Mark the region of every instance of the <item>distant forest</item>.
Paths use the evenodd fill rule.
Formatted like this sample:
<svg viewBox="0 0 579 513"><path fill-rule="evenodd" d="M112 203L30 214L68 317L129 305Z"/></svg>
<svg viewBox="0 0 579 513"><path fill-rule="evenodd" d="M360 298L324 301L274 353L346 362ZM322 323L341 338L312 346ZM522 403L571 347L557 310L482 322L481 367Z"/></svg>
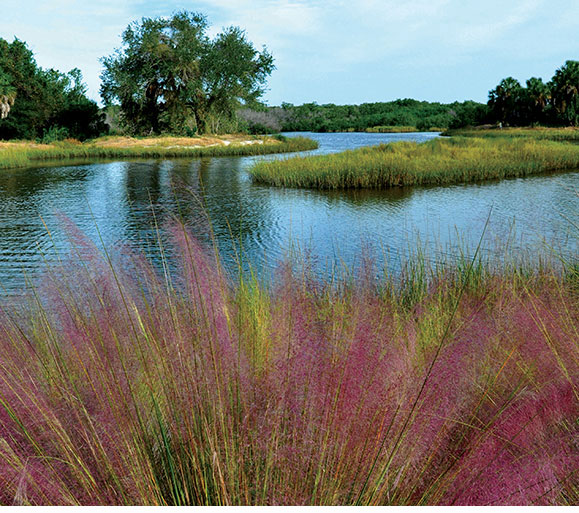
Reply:
<svg viewBox="0 0 579 513"><path fill-rule="evenodd" d="M424 130L455 128L478 124L487 118L489 109L486 104L469 101L446 104L408 99L400 99L389 102L366 103L359 105L342 105L309 103L297 106L284 102L281 107L265 107L257 109L243 109L238 112L238 116L247 123L249 131L256 133L286 131L336 132L343 131L388 131L393 127Z"/></svg>

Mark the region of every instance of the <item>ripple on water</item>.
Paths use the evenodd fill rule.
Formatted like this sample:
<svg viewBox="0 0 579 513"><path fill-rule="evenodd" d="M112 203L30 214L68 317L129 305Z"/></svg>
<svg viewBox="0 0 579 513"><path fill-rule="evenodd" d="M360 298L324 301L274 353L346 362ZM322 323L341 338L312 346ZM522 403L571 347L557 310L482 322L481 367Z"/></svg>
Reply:
<svg viewBox="0 0 579 513"><path fill-rule="evenodd" d="M22 271L37 277L42 267L42 254L53 260L55 248L63 254L69 247L60 213L68 218L100 247L100 237L109 248L123 242L142 249L150 256L159 259L153 245L157 238L154 222L163 228L180 215L200 239L208 243L215 235L226 264L233 268L242 246L244 259L259 270L274 268L287 254L289 248L311 250L323 272L334 264L351 266L358 261L368 245L374 248L380 266L386 260L391 267L416 246L417 239L430 250L432 262L456 257L460 252L456 242L473 247L478 241L492 207L492 213L486 237L490 251L506 241L517 251L535 254L548 244L577 255L578 230L572 224L579 225L579 172L447 187L398 188L381 191L319 191L269 188L252 184L247 171L253 161L263 158L288 158L284 156L100 163L72 166L5 171L0 174L0 282L10 289L20 287L24 282ZM319 154L397 140L427 140L437 134L306 134L320 141L320 148L310 153Z"/></svg>

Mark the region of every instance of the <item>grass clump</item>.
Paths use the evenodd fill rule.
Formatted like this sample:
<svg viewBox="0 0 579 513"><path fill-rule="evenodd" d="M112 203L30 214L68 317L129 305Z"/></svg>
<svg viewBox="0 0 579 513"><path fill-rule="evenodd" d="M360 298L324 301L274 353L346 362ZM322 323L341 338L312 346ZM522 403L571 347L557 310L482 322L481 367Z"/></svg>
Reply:
<svg viewBox="0 0 579 513"><path fill-rule="evenodd" d="M0 142L0 169L32 166L41 162L74 159L146 158L208 157L229 156L244 156L312 150L318 147L318 142L303 137L289 138L242 136L226 136L192 138L178 137L159 137L137 138L108 136L83 143L71 139L47 144L35 143L26 141L14 142Z"/></svg>
<svg viewBox="0 0 579 513"><path fill-rule="evenodd" d="M501 129L450 129L445 131L442 135L453 136L493 138L532 138L538 140L549 140L558 141L579 142L579 128L575 127L558 128L536 127L513 128L510 127Z"/></svg>
<svg viewBox="0 0 579 513"><path fill-rule="evenodd" d="M450 139L436 139L423 143L399 142L357 149L336 154L293 158L279 161L256 163L250 170L254 182L278 186L329 189L360 188L383 188L395 186L426 185L439 185L526 176L545 172L579 168L579 146L566 143L526 138L500 138L492 139L458 137Z"/></svg>
<svg viewBox="0 0 579 513"><path fill-rule="evenodd" d="M283 265L269 288L245 277L235 286L222 270L217 257L208 256L183 227L173 227L173 248L180 257L179 272L158 274L139 256L124 254L119 264L113 255L98 253L89 242L76 235L76 258L52 269L27 301L0 304L0 504L109 505L253 505L572 504L578 501L576 436L579 314L576 292L555 268L526 273L471 264L467 269L430 270L421 264L400 278L375 283L370 262L356 279L327 283Z"/></svg>
<svg viewBox="0 0 579 513"><path fill-rule="evenodd" d="M444 129L437 127L423 128L419 128L415 126L373 126L365 129L362 131L369 133L401 133L424 132L442 132Z"/></svg>

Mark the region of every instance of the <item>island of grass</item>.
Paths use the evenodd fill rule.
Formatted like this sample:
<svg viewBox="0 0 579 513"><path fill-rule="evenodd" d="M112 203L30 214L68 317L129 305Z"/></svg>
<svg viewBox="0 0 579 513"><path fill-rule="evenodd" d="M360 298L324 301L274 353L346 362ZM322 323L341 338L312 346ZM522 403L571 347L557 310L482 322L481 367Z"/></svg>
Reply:
<svg viewBox="0 0 579 513"><path fill-rule="evenodd" d="M136 138L120 136L107 136L81 143L73 139L44 144L28 141L0 141L0 169L27 167L51 160L119 158L165 158L188 157L244 156L303 151L317 148L318 142L303 137L289 138L282 136L252 136L245 134L215 135L199 137L181 137L167 136Z"/></svg>
<svg viewBox="0 0 579 513"><path fill-rule="evenodd" d="M579 169L579 145L567 142L552 141L544 137L453 137L434 139L424 143L400 142L363 148L330 155L299 157L278 161L256 163L250 170L254 182L276 186L327 189L366 188L385 188L395 186L428 185L439 185L518 177L555 171Z"/></svg>

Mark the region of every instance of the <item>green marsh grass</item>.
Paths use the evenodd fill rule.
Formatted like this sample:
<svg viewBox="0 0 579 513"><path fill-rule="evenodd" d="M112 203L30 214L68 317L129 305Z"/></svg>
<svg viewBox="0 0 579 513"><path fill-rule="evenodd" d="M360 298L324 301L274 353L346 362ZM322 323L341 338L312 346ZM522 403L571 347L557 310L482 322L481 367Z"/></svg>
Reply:
<svg viewBox="0 0 579 513"><path fill-rule="evenodd" d="M579 363L579 304L571 277L576 269L560 263L537 268L493 263L474 253L453 264L433 267L425 257L409 260L401 276L386 276L377 282L370 258L357 274L324 282L289 262L266 287L253 275L227 276L216 253L202 248L181 224L169 228L180 265L159 275L140 255L102 251L74 230L72 258L48 269L46 277L26 299L0 302L0 504L45 505L487 505L574 504L578 503L576 433Z"/></svg>
<svg viewBox="0 0 579 513"><path fill-rule="evenodd" d="M22 142L21 144L5 145L0 144L0 169L34 166L44 162L79 159L110 159L159 158L241 156L262 155L276 153L286 153L310 150L317 148L317 142L303 137L293 138L280 137L279 139L271 138L261 144L240 144L201 146L171 146L162 144L163 138L158 138L159 144L141 146L137 144L123 146L122 142L117 145L100 145L98 141L81 143L73 141L69 142L65 141L51 144L37 144Z"/></svg>
<svg viewBox="0 0 579 513"><path fill-rule="evenodd" d="M327 155L299 157L270 162L258 162L250 170L254 182L276 186L327 189L362 188L383 188L397 186L426 185L440 185L518 177L560 170L579 169L579 146L567 143L527 138L508 139L504 138L488 139L480 138L454 137L450 139L440 138L422 143L398 142Z"/></svg>
<svg viewBox="0 0 579 513"><path fill-rule="evenodd" d="M433 127L426 129L419 129L415 126L375 126L364 129L364 132L371 133L401 133L424 132L441 132L445 130L438 127Z"/></svg>
<svg viewBox="0 0 579 513"><path fill-rule="evenodd" d="M444 131L442 135L449 136L477 137L488 138L531 138L537 140L549 140L558 141L579 142L579 128L574 127L560 128L533 127L527 128L479 129L451 129Z"/></svg>

